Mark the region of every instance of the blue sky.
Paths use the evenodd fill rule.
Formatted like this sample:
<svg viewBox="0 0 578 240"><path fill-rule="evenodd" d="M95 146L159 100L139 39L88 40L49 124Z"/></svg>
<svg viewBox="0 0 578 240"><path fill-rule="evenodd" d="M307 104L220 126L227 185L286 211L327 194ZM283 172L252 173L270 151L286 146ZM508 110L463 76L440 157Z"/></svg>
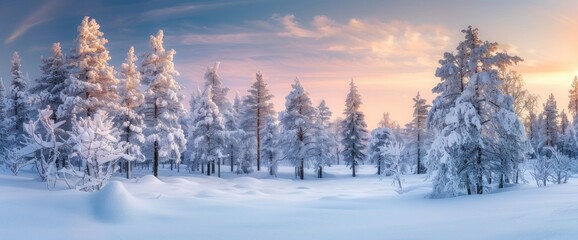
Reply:
<svg viewBox="0 0 578 240"><path fill-rule="evenodd" d="M535 0L489 1L446 0L440 1L359 1L329 0L307 1L256 0L240 1L165 1L159 0L137 1L81 1L65 0L43 1L0 1L0 73L7 83L12 52L17 51L22 55L23 70L33 78L38 77L40 56L49 55L52 42L61 42L65 53L75 46L76 28L85 15L96 19L109 42L107 46L112 58L110 63L118 68L130 46L134 46L138 54L148 50L148 36L163 28L165 32L165 47L176 49L175 64L181 75L177 78L185 88L182 93L187 96L201 82L205 68L220 60L224 84L243 95L254 79L255 72L262 71L275 97L276 110L281 111L292 80L298 76L316 104L325 98L336 116L341 114L349 80L354 77L363 96L364 106L370 126L374 126L382 112L390 112L393 118L403 124L411 118L411 98L419 91L429 102L432 98L431 89L438 81L433 74L444 51L452 51L461 39L460 30L471 25L479 28L482 39L499 42L503 49L526 60L515 69L524 75L529 89L545 97L547 93L554 92L561 107L566 106L568 87L578 69L576 58L578 51L578 20L574 17L578 9L578 3L574 1L539 1Z"/></svg>

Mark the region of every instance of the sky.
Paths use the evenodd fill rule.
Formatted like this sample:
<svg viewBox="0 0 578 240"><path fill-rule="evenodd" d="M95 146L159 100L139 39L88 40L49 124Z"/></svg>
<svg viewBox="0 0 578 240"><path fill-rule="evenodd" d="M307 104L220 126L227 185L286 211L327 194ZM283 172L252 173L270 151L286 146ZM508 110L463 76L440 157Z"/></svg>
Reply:
<svg viewBox="0 0 578 240"><path fill-rule="evenodd" d="M261 71L274 97L275 110L282 111L293 80L298 77L316 105L324 98L336 117L342 117L349 81L354 80L362 96L363 108L369 128L374 128L385 111L402 126L412 119L413 98L418 93L429 102L435 97L430 90L440 81L433 75L444 52L452 52L463 38L462 30L470 25L479 29L480 39L499 43L503 51L521 57L525 61L512 68L522 74L529 92L539 95L543 102L551 92L555 95L560 110L567 107L569 89L574 76L578 74L578 18L574 17L578 9L578 2L567 0L538 0L482 1L448 0L435 1L421 0L395 1L373 0L293 0L199 1L165 0L85 1L61 0L41 1L37 0L17 1L0 0L0 74L6 85L10 78L11 53L18 50L22 59L22 69L32 79L39 77L40 56L49 56L52 43L60 42L65 53L74 48L77 27L85 15L95 18L109 42L106 46L112 56L109 63L119 69L131 45L137 54L148 52L148 37L163 28L165 36L165 48L176 50L175 65L180 74L177 79L183 87L182 93L187 99L196 88L202 85L204 72L216 62L220 62L220 72L224 85L232 90L227 97L232 99L237 92L243 97L254 80L256 72Z"/></svg>

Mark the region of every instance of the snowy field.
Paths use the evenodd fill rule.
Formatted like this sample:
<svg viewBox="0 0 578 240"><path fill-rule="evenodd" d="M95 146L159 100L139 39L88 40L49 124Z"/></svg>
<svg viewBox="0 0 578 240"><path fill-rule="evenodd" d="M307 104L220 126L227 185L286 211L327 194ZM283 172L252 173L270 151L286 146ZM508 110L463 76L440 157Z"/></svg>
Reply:
<svg viewBox="0 0 578 240"><path fill-rule="evenodd" d="M278 178L269 178L264 171L247 176L225 173L223 179L193 174L171 172L163 168L160 180L142 171L137 179L128 180L117 177L100 192L86 193L57 186L56 190L48 191L45 184L35 180L33 173L24 171L20 176L13 176L6 172L0 173L0 239L254 239L280 240L285 239L536 239L578 239L578 179L572 178L568 184L538 188L533 184L513 186L492 194L442 199L428 199L424 197L432 190L430 184L424 181L423 176L404 176L404 195L397 194L390 178L381 179L375 175L373 166L361 166L359 178L351 178L349 169L342 166L326 168L325 179L318 179L309 171L305 181L293 180L293 167L282 167Z"/></svg>

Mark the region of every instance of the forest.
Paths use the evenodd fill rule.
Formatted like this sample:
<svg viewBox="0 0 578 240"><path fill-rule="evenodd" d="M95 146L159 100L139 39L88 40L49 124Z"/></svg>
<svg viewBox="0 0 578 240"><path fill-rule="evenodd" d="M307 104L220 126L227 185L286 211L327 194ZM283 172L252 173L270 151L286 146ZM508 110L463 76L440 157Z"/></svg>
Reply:
<svg viewBox="0 0 578 240"><path fill-rule="evenodd" d="M0 80L0 156L2 165L16 176L24 169L32 169L49 188L57 183L86 192L100 191L111 178L122 176L132 180L134 168L149 171L154 177L161 177L160 168L167 166L173 171L188 174L220 177L225 172L248 176L262 171L275 178L281 165L294 168L294 179L306 180L306 171L313 172L317 178L323 178L327 167L345 164L355 178L361 165L372 166L377 177L393 179L397 193L404 193L404 176L420 175L433 184L429 197L438 198L487 193L512 185L532 182L539 186L566 183L576 169L578 109L578 78L574 78L569 90L568 113L558 110L556 98L552 94L542 106L538 106L538 97L525 89L522 75L511 68L523 58L500 51L498 43L480 39L477 28L471 27L462 30L463 38L457 43L454 51L444 53L435 72L439 81L431 91L437 96L429 103L417 93L413 100L413 119L402 126L385 113L377 128L369 130L361 109L362 99L354 78L350 80L348 95L344 97L344 108L331 110L323 100L314 104L298 78L294 80L282 111L275 112L266 80L261 72L256 72L254 82L243 95L232 96L223 84L218 61L204 73L204 87L193 92L186 110L181 85L174 79L179 74L173 61L176 50L165 49L162 30L149 38L150 48L143 56L136 56L134 48L129 46L125 61L118 69L110 65L110 56L106 46L108 42L95 19L86 16L79 25L75 46L69 53L65 53L58 42L53 44L51 56L42 58L41 75L31 78L22 72L19 54L15 52L12 57L11 78L7 89Z"/></svg>

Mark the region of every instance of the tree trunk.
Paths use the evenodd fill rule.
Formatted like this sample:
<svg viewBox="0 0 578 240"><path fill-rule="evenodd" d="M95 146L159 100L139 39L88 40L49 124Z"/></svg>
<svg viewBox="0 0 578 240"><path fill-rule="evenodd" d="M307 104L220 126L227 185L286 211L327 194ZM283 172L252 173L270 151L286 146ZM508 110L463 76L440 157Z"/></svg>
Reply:
<svg viewBox="0 0 578 240"><path fill-rule="evenodd" d="M158 178L159 164L159 159L158 146L158 142L156 139L154 142L154 146L153 163L153 175Z"/></svg>
<svg viewBox="0 0 578 240"><path fill-rule="evenodd" d="M210 170L211 164L210 162L207 162L207 176L210 176L211 172Z"/></svg>
<svg viewBox="0 0 578 240"><path fill-rule="evenodd" d="M378 166L377 174L380 175L382 174L381 171L382 166L381 168L381 166L382 162L380 158L377 162L378 163L377 168Z"/></svg>
<svg viewBox="0 0 578 240"><path fill-rule="evenodd" d="M356 177L356 162L357 161L353 160L352 167L352 177Z"/></svg>
<svg viewBox="0 0 578 240"><path fill-rule="evenodd" d="M301 158L299 170L300 172L299 171L300 179L303 180L304 180L304 160L305 159Z"/></svg>
<svg viewBox="0 0 578 240"><path fill-rule="evenodd" d="M215 160L214 160L212 161L211 162L211 167L212 165L211 171L212 169L212 174L215 174Z"/></svg>
<svg viewBox="0 0 578 240"><path fill-rule="evenodd" d="M220 179L221 175L221 162L222 161L218 160L218 165L217 163L218 167L218 176Z"/></svg>

